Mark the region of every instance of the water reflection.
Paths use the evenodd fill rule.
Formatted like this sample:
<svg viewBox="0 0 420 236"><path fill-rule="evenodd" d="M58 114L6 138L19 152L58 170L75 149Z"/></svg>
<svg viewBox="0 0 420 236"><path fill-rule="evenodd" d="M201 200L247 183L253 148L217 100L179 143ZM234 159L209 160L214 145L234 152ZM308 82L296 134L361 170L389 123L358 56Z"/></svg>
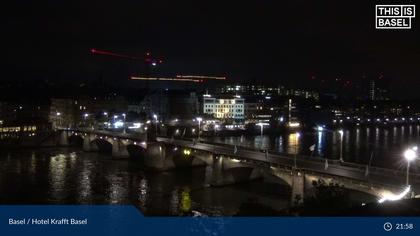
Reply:
<svg viewBox="0 0 420 236"><path fill-rule="evenodd" d="M389 145L388 141L389 137L389 132L386 128L386 130L384 130L383 144L384 146L388 146Z"/></svg>
<svg viewBox="0 0 420 236"><path fill-rule="evenodd" d="M275 150L277 150L279 152L284 152L284 147L283 143L284 141L282 136L278 136L277 138L276 136L275 143Z"/></svg>
<svg viewBox="0 0 420 236"><path fill-rule="evenodd" d="M180 208L182 212L182 214L188 214L191 210L192 202L190 193L190 189L187 187L186 187L182 190L181 195L181 201Z"/></svg>
<svg viewBox="0 0 420 236"><path fill-rule="evenodd" d="M299 147L300 141L300 133L296 132L294 133L290 133L288 136L288 151L286 151L290 154L297 154L299 151L300 145Z"/></svg>
<svg viewBox="0 0 420 236"><path fill-rule="evenodd" d="M178 215L179 213L179 196L178 189L176 188L171 192L170 205L170 209L171 215Z"/></svg>
<svg viewBox="0 0 420 236"><path fill-rule="evenodd" d="M350 132L349 130L345 130L341 142L343 142L343 148L342 146L343 150L343 155L346 155L347 156L350 152L352 148L350 144ZM345 153L347 154L344 154Z"/></svg>
<svg viewBox="0 0 420 236"><path fill-rule="evenodd" d="M111 174L107 179L108 182L110 186L108 191L109 197L109 202L113 204L123 202L127 197L127 190L123 183L125 182L123 177L118 175L119 174Z"/></svg>
<svg viewBox="0 0 420 236"><path fill-rule="evenodd" d="M35 152L33 152L31 153L30 164L30 168L29 170L31 173L35 173L36 167L36 157Z"/></svg>
<svg viewBox="0 0 420 236"><path fill-rule="evenodd" d="M62 200L66 197L64 196L65 184L66 164L67 164L65 155L61 154L53 156L52 155L49 159L49 182L51 186L51 196L53 200L58 201Z"/></svg>
<svg viewBox="0 0 420 236"><path fill-rule="evenodd" d="M323 143L325 142L324 140L324 136L322 131L318 131L318 136L317 140L318 140L316 147L317 145L317 153L319 156L323 156L324 154L322 150L323 145L324 147Z"/></svg>
<svg viewBox="0 0 420 236"><path fill-rule="evenodd" d="M393 127L392 141L392 145L395 145L397 142L397 127Z"/></svg>
<svg viewBox="0 0 420 236"><path fill-rule="evenodd" d="M147 179L143 177L139 183L138 199L140 204L140 206L144 208L146 206L148 195L148 188L149 188Z"/></svg>
<svg viewBox="0 0 420 236"><path fill-rule="evenodd" d="M78 180L78 188L79 196L78 200L81 202L90 202L89 198L92 194L92 176L91 178L92 172L92 164L90 163L86 163L88 164L84 165ZM76 156L72 156L72 162L74 162L76 158Z"/></svg>

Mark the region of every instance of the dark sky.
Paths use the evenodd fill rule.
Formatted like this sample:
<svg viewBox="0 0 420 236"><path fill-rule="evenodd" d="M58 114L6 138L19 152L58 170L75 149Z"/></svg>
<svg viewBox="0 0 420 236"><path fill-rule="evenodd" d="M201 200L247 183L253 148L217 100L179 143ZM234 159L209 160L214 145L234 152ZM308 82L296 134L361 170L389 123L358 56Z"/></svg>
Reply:
<svg viewBox="0 0 420 236"><path fill-rule="evenodd" d="M411 30L375 30L375 4L390 3L385 1L307 1L303 0L285 1L267 1L263 0L247 1L185 1L179 0L119 1L62 1L58 0L42 1L15 0L12 5L1 7L2 54L5 60L2 78L15 80L26 79L75 80L93 80L101 76L114 81L126 81L130 75L143 73L141 67L135 62L114 58L92 56L88 50L93 47L133 55L141 55L148 51L165 59L165 64L159 69L159 73L176 74L191 74L226 75L231 81L249 81L276 82L280 84L301 85L306 83L313 74L317 80L331 80L338 78L345 80L354 80L363 76L374 77L381 75L390 80L393 94L402 97L416 97L420 84L420 17L413 19ZM415 1L391 1L395 4L401 3L409 4Z"/></svg>

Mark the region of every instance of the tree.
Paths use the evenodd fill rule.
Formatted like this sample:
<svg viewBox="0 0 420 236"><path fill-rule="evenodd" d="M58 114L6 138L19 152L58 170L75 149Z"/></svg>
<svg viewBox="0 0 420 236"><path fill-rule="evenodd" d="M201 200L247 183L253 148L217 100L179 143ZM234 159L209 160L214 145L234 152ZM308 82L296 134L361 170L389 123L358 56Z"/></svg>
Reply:
<svg viewBox="0 0 420 236"><path fill-rule="evenodd" d="M304 215L336 215L341 211L350 207L351 207L351 203L348 190L336 183L332 183L326 184L324 180L319 180L312 183L315 190L313 196L306 198L304 202Z"/></svg>

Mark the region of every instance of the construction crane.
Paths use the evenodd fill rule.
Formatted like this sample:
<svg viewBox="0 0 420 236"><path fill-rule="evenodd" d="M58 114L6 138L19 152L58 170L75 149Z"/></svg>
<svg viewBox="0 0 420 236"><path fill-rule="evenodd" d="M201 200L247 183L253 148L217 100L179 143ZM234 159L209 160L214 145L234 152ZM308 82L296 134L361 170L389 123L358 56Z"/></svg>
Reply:
<svg viewBox="0 0 420 236"><path fill-rule="evenodd" d="M163 60L161 59L157 59L152 57L150 52L147 52L144 57L139 57L122 54L104 50L94 49L96 48L91 48L90 51L92 54L108 56L123 58L131 60L143 61L146 64L152 66L157 66L163 63Z"/></svg>
<svg viewBox="0 0 420 236"><path fill-rule="evenodd" d="M163 81L184 82L189 82L202 83L206 80L224 80L227 78L223 76L215 76L193 75L181 75L177 75L172 77L163 77L133 76L129 79L134 80L157 81ZM146 74L149 75L150 71L149 72L150 67L155 67L163 63L163 59L157 59L152 57L150 52L147 52L144 57L139 57L122 54L109 51L92 48L90 50L91 54L108 56L121 58L130 60L143 61L147 66L146 70Z"/></svg>

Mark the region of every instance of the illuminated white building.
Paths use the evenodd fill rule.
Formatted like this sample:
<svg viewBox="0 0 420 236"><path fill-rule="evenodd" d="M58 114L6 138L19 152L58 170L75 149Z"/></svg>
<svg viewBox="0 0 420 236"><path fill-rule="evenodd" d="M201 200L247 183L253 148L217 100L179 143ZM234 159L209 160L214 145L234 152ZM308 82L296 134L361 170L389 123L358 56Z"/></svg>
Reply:
<svg viewBox="0 0 420 236"><path fill-rule="evenodd" d="M216 98L209 95L205 93L203 100L203 113L214 117L218 119L227 120L233 120L236 122L242 122L244 119L244 99L239 96L235 96L230 98Z"/></svg>

